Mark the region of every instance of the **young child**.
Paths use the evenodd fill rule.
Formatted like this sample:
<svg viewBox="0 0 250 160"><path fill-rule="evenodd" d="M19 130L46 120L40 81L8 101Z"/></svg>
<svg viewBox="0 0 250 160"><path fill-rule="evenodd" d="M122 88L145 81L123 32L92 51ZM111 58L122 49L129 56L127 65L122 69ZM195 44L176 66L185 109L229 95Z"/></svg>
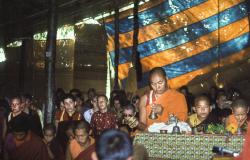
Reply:
<svg viewBox="0 0 250 160"><path fill-rule="evenodd" d="M58 142L55 137L56 135L56 129L55 125L51 124L48 124L44 127L43 132L44 136L43 140L47 147L48 152L50 159L64 159L64 156L62 148Z"/></svg>
<svg viewBox="0 0 250 160"><path fill-rule="evenodd" d="M249 107L246 101L242 99L238 99L233 102L231 107L232 107L233 112L234 113L227 117L226 122L226 129L232 133L234 134L238 131L239 132L246 132L247 128L248 118Z"/></svg>
<svg viewBox="0 0 250 160"><path fill-rule="evenodd" d="M216 123L220 122L218 120L214 115L212 111L212 106L210 104L209 98L206 96L202 95L197 97L196 97L194 101L194 107L192 107L195 113L189 116L188 121L189 125L192 127L197 127L201 126L202 127L212 123Z"/></svg>

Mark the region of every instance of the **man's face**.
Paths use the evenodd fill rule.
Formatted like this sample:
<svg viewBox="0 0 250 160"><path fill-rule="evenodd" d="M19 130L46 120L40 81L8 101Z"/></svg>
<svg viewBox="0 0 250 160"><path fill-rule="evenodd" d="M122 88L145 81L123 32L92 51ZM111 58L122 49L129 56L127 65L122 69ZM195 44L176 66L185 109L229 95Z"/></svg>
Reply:
<svg viewBox="0 0 250 160"><path fill-rule="evenodd" d="M134 116L136 114L134 114L132 109L124 109L123 114L124 119L128 119Z"/></svg>
<svg viewBox="0 0 250 160"><path fill-rule="evenodd" d="M120 101L118 100L114 100L114 106L116 110L119 110L121 108Z"/></svg>
<svg viewBox="0 0 250 160"><path fill-rule="evenodd" d="M91 99L93 99L91 98L95 96L95 92L94 91L90 91L88 94L88 98Z"/></svg>
<svg viewBox="0 0 250 160"><path fill-rule="evenodd" d="M64 110L65 109L64 102L62 100L60 103L60 110Z"/></svg>
<svg viewBox="0 0 250 160"><path fill-rule="evenodd" d="M64 99L64 105L66 112L71 113L75 112L75 105L76 105L75 101L74 101L70 98L66 98L68 99Z"/></svg>
<svg viewBox="0 0 250 160"><path fill-rule="evenodd" d="M106 97L98 97L98 104L99 110L105 111L107 108L107 102L105 98Z"/></svg>
<svg viewBox="0 0 250 160"><path fill-rule="evenodd" d="M21 107L21 103L20 99L16 98L15 98L11 100L11 104L9 105L11 105L11 109L13 113L16 113L21 112L22 108Z"/></svg>
<svg viewBox="0 0 250 160"><path fill-rule="evenodd" d="M70 140L74 138L74 135L73 128L68 128L65 132L67 137L69 138L67 139L71 139Z"/></svg>
<svg viewBox="0 0 250 160"><path fill-rule="evenodd" d="M87 142L88 138L88 135L85 129L76 129L75 132L75 138L77 142L81 145L83 145Z"/></svg>
<svg viewBox="0 0 250 160"><path fill-rule="evenodd" d="M23 141L26 137L27 136L27 132L13 132L13 137L14 135L15 140L19 141Z"/></svg>
<svg viewBox="0 0 250 160"><path fill-rule="evenodd" d="M44 138L48 144L49 143L53 140L53 139L55 136L54 132L51 130L45 130L44 134Z"/></svg>
<svg viewBox="0 0 250 160"><path fill-rule="evenodd" d="M25 97L21 97L21 102L20 100L21 105L21 109L23 112L26 108L26 101Z"/></svg>
<svg viewBox="0 0 250 160"><path fill-rule="evenodd" d="M81 98L77 97L76 100L76 106L82 107L83 102Z"/></svg>
<svg viewBox="0 0 250 160"><path fill-rule="evenodd" d="M198 104L195 104L195 110L197 114L198 118L203 119L203 120L207 118L211 110L211 106L209 104L206 100L201 100L196 103Z"/></svg>
<svg viewBox="0 0 250 160"><path fill-rule="evenodd" d="M247 118L248 110L247 108L240 106L236 107L233 108L233 113L235 116L235 117L237 120L239 124L243 124Z"/></svg>
<svg viewBox="0 0 250 160"><path fill-rule="evenodd" d="M91 100L91 104L93 105L93 108L98 108L97 97L95 97Z"/></svg>
<svg viewBox="0 0 250 160"><path fill-rule="evenodd" d="M32 101L30 99L26 99L25 102L25 107L30 108L32 104Z"/></svg>
<svg viewBox="0 0 250 160"><path fill-rule="evenodd" d="M161 74L156 73L152 75L150 79L150 85L152 88L154 92L154 93L158 94L162 94L166 91L167 87L167 83L166 78L161 75Z"/></svg>
<svg viewBox="0 0 250 160"><path fill-rule="evenodd" d="M227 107L227 97L224 95L222 95L218 97L217 101L216 101L219 108L222 109Z"/></svg>

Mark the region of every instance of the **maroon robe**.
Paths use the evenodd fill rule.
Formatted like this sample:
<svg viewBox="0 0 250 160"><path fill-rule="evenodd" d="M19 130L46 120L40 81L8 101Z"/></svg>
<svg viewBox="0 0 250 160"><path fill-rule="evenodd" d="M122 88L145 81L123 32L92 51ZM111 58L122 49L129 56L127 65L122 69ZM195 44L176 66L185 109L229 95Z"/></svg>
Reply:
<svg viewBox="0 0 250 160"><path fill-rule="evenodd" d="M79 154L75 160L91 160L92 159L91 156L94 151L95 151L95 143L91 145L86 149Z"/></svg>
<svg viewBox="0 0 250 160"><path fill-rule="evenodd" d="M8 136L10 137L9 141L5 144L5 147L8 153L8 156L9 160L48 160L50 159L48 153L46 146L42 140L41 138L30 132L27 140L18 146L15 146L15 142L13 145L14 139L10 139L14 137L12 136Z"/></svg>

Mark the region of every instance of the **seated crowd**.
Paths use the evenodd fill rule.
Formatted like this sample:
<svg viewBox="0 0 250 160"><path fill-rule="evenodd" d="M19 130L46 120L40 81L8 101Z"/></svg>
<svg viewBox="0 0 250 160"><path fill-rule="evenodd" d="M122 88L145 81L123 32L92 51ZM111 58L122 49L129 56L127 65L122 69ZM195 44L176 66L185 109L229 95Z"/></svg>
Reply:
<svg viewBox="0 0 250 160"><path fill-rule="evenodd" d="M88 94L88 99L84 101L82 93L77 89L72 89L69 93L65 93L63 89L58 89L55 94L55 104L57 108L54 114L54 123L44 124L44 117L41 110L32 103L32 96L27 94L19 96L15 95L9 99L9 103L3 100L1 101L0 116L0 135L1 133L0 145L1 159L14 160L34 159L41 160L53 159L64 160L80 160L97 159L101 160L124 159L147 159L147 153L143 146L133 146L132 140L135 135L140 132L147 132L147 128L154 123L161 122L168 122L170 115L174 115L178 120L187 122L190 126L197 134L206 133L206 128L211 124L218 124L223 125L230 134L244 134L247 130L249 114L249 106L247 103L236 90L228 93L223 90L219 90L214 87L211 88L211 93L204 93L195 97L188 90L186 86L182 87L177 91L169 88L165 71L159 67L155 67L149 74L149 85L152 89L140 97L137 95L130 97L122 90L113 90L109 99L103 94L97 94L94 88L89 89ZM150 116L154 114L154 119Z"/></svg>

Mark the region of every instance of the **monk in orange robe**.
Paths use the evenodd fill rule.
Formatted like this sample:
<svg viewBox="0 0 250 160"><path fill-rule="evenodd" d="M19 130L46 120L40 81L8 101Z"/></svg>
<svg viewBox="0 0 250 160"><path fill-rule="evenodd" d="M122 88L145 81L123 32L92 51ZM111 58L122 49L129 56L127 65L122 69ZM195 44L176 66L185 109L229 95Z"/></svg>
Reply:
<svg viewBox="0 0 250 160"><path fill-rule="evenodd" d="M247 124L249 120L249 116L248 115L249 111L249 107L246 101L242 99L238 99L234 101L231 106L232 110L232 114L226 118L226 129L232 133L235 134L237 130L238 132L240 129L240 132L246 133L247 129Z"/></svg>
<svg viewBox="0 0 250 160"><path fill-rule="evenodd" d="M71 160L79 158L78 156L88 148L93 146L95 141L94 140L94 139L89 137L89 131L87 125L83 122L79 122L74 130L75 138L72 140L70 140L66 153L66 160ZM81 155L85 158L82 158L88 160L87 155Z"/></svg>
<svg viewBox="0 0 250 160"><path fill-rule="evenodd" d="M165 71L160 67L155 67L157 68L153 68L150 72L149 77L150 86L152 89L149 93L142 96L140 102L139 107L140 111L140 122L138 126L139 129L144 130L150 125L156 122L156 123L163 122L167 122L170 114L176 116L179 120L184 121L188 120L187 119L187 111L188 113L187 104L184 95L174 90L168 88L167 81L167 79ZM152 111L157 114L158 118L153 120L153 119L148 118L151 112Z"/></svg>

